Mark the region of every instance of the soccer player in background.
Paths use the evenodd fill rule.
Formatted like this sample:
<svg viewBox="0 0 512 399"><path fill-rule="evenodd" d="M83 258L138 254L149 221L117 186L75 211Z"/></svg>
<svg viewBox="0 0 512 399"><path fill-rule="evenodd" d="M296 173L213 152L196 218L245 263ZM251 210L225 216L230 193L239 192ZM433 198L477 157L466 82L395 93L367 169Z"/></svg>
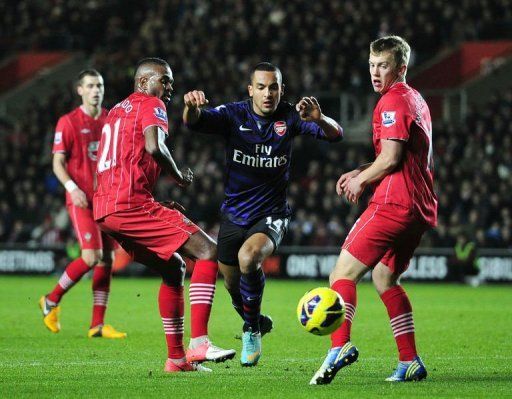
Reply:
<svg viewBox="0 0 512 399"><path fill-rule="evenodd" d="M77 108L61 117L57 123L53 147L53 171L66 190L66 204L81 250L81 256L70 263L51 292L40 298L39 304L43 314L43 321L47 328L54 333L58 333L61 328L59 319L60 309L59 303L64 295L92 268L93 312L91 324L88 333L88 337L125 338L127 333L117 331L110 325L103 324L109 295L112 268L113 250L116 244L110 237L101 232L93 217L92 206L94 179L97 161L97 151L102 128L107 115L107 110L101 107L104 94L104 82L99 72L93 69L87 69L78 74L77 91L83 103Z"/></svg>
<svg viewBox="0 0 512 399"><path fill-rule="evenodd" d="M352 364L358 357L358 349L350 342L350 334L357 303L356 284L371 269L374 285L388 312L392 331L398 348L399 360L397 368L387 381L407 381L424 379L427 375L426 369L416 350L412 307L406 292L399 283L399 278L406 270L414 251L419 244L423 233L437 224L437 201L433 187L432 124L428 106L419 93L406 84L405 79L411 49L404 39L397 36L387 36L372 42L370 46L369 65L371 80L374 90L382 96L376 106L373 115L373 141L376 157L375 161L342 175L335 186L339 196L345 195L350 202L357 203L366 186L373 186L374 192L367 209L355 223L345 241L335 267L330 276L331 287L341 295L346 305L346 318L340 328L331 335L331 347L323 363L309 384L329 384L342 367Z"/></svg>
<svg viewBox="0 0 512 399"><path fill-rule="evenodd" d="M194 175L189 168L179 171L165 143L168 133L168 122L165 104L170 101L174 79L167 61L157 58L147 58L140 61L136 69L133 94L116 105L109 113L105 123L98 151L99 157L97 172L98 186L94 196L94 216L102 230L113 236L134 259L159 273L162 278L158 301L168 349L168 356L164 370L168 372L193 371L212 371L198 364L204 361L224 361L234 357L235 351L218 348L208 340L207 325L212 305L218 268L216 261L217 254L215 241L182 214L172 202L162 204L153 200L152 191L162 168L182 187L190 186ZM183 328L184 311L183 282L185 275L185 264L181 255L195 260L190 289L192 321L190 348L185 355L183 344Z"/></svg>
<svg viewBox="0 0 512 399"><path fill-rule="evenodd" d="M256 366L261 355L261 336L272 328L272 319L260 314L260 310L265 281L262 262L277 249L287 229L291 212L286 199L293 136L302 135L332 141L342 139L342 128L333 120L323 114L315 97L303 97L295 107L280 100L284 90L281 71L272 64L264 62L257 65L252 71L248 88L250 99L218 106L213 109L203 109L208 102L203 91L194 90L184 95L185 108L183 115L184 122L192 129L204 133L217 134L226 141L225 199L222 206L222 219L218 240L218 257L220 269L225 279L225 285L231 296L233 305L244 321L243 329L241 362L242 366Z"/></svg>

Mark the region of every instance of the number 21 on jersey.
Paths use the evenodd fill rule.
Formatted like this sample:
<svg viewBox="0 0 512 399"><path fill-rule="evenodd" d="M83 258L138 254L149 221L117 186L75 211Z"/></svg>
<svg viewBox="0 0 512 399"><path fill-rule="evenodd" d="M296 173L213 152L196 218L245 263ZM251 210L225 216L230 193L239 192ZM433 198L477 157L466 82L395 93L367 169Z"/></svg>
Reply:
<svg viewBox="0 0 512 399"><path fill-rule="evenodd" d="M103 126L101 139L103 147L101 153L97 168L100 173L105 171L116 165L117 149L118 136L119 132L119 128L121 120L117 119L113 127L114 131L112 135L112 129L111 125L107 123Z"/></svg>

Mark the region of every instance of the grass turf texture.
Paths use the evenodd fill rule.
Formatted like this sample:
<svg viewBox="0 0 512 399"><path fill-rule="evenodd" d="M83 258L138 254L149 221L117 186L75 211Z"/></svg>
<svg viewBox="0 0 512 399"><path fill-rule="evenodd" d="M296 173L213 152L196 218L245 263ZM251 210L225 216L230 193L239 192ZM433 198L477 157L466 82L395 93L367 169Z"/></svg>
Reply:
<svg viewBox="0 0 512 399"><path fill-rule="evenodd" d="M380 300L369 284L361 284L358 291L359 303L353 330L353 341L361 351L359 361L340 372L330 386L308 386L309 380L320 365L329 346L329 338L314 336L305 332L295 318L296 303L305 291L326 283L311 281L267 281L263 309L274 318L275 330L263 339L263 357L256 368L242 368L239 364L241 341L234 339L241 331L241 321L231 307L229 297L219 283L210 326L210 335L218 346L237 349L237 358L222 364L211 364L214 373L179 373L169 376L162 371L166 355L163 331L157 308L158 279L113 279L107 322L128 333L127 340L87 339L86 335L90 319L92 299L89 280L82 281L62 301L62 332L53 335L43 325L36 301L58 281L55 277L22 277L0 276L0 397L164 397L212 398L245 397L322 398L351 397L509 397L512 391L512 343L510 336L512 321L510 286L488 286L475 289L463 286L449 285L404 284L414 305L418 347L429 372L428 379L419 383L393 384L384 381L396 365L397 356L386 313ZM188 345L189 311L186 307L186 341Z"/></svg>

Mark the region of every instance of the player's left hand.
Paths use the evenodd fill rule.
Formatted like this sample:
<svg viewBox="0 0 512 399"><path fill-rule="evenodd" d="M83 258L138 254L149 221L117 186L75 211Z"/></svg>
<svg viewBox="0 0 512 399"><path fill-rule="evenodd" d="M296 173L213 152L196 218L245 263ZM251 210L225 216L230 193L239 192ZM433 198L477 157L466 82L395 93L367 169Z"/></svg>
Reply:
<svg viewBox="0 0 512 399"><path fill-rule="evenodd" d="M322 115L321 109L319 103L315 97L304 97L296 104L295 108L299 112L300 118L304 121L318 121L321 119Z"/></svg>
<svg viewBox="0 0 512 399"><path fill-rule="evenodd" d="M348 201L357 204L359 199L363 192L365 188L365 187L360 181L357 177L355 177L350 179L346 185L345 191L345 195Z"/></svg>
<svg viewBox="0 0 512 399"><path fill-rule="evenodd" d="M182 187L186 187L190 185L192 183L193 179L194 176L192 171L190 168L186 168L180 172L181 176L181 178L178 182L179 186Z"/></svg>
<svg viewBox="0 0 512 399"><path fill-rule="evenodd" d="M186 208L178 202L176 201L162 201L161 204L166 207L170 209L175 209L183 213L186 211Z"/></svg>

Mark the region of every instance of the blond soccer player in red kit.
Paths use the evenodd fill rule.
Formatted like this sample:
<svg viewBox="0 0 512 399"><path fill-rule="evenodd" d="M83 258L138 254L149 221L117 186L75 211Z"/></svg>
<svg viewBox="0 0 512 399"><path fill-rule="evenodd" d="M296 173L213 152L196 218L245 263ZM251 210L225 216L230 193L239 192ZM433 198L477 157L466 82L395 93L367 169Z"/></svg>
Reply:
<svg viewBox="0 0 512 399"><path fill-rule="evenodd" d="M417 352L412 307L406 292L399 282L399 278L407 269L409 262L425 231L437 224L437 200L433 185L432 127L429 107L419 93L406 84L405 78L411 49L405 40L397 36L387 36L372 42L370 46L369 66L373 90L381 95L373 114L373 143L376 157L374 161L342 175L335 186L339 196L344 195L351 203L357 203L365 188L370 185L373 189L373 195L367 208L353 226L344 243L335 267L330 276L330 286L341 295L346 304L346 318L341 327L331 335L331 346L323 363L311 380L309 384L329 384L340 369L355 362L360 354L351 341L351 328L357 305L356 284L367 272L371 270L373 283L388 313L392 332L398 349L399 359L397 368L387 381L398 382L421 380L427 377L427 371Z"/></svg>

